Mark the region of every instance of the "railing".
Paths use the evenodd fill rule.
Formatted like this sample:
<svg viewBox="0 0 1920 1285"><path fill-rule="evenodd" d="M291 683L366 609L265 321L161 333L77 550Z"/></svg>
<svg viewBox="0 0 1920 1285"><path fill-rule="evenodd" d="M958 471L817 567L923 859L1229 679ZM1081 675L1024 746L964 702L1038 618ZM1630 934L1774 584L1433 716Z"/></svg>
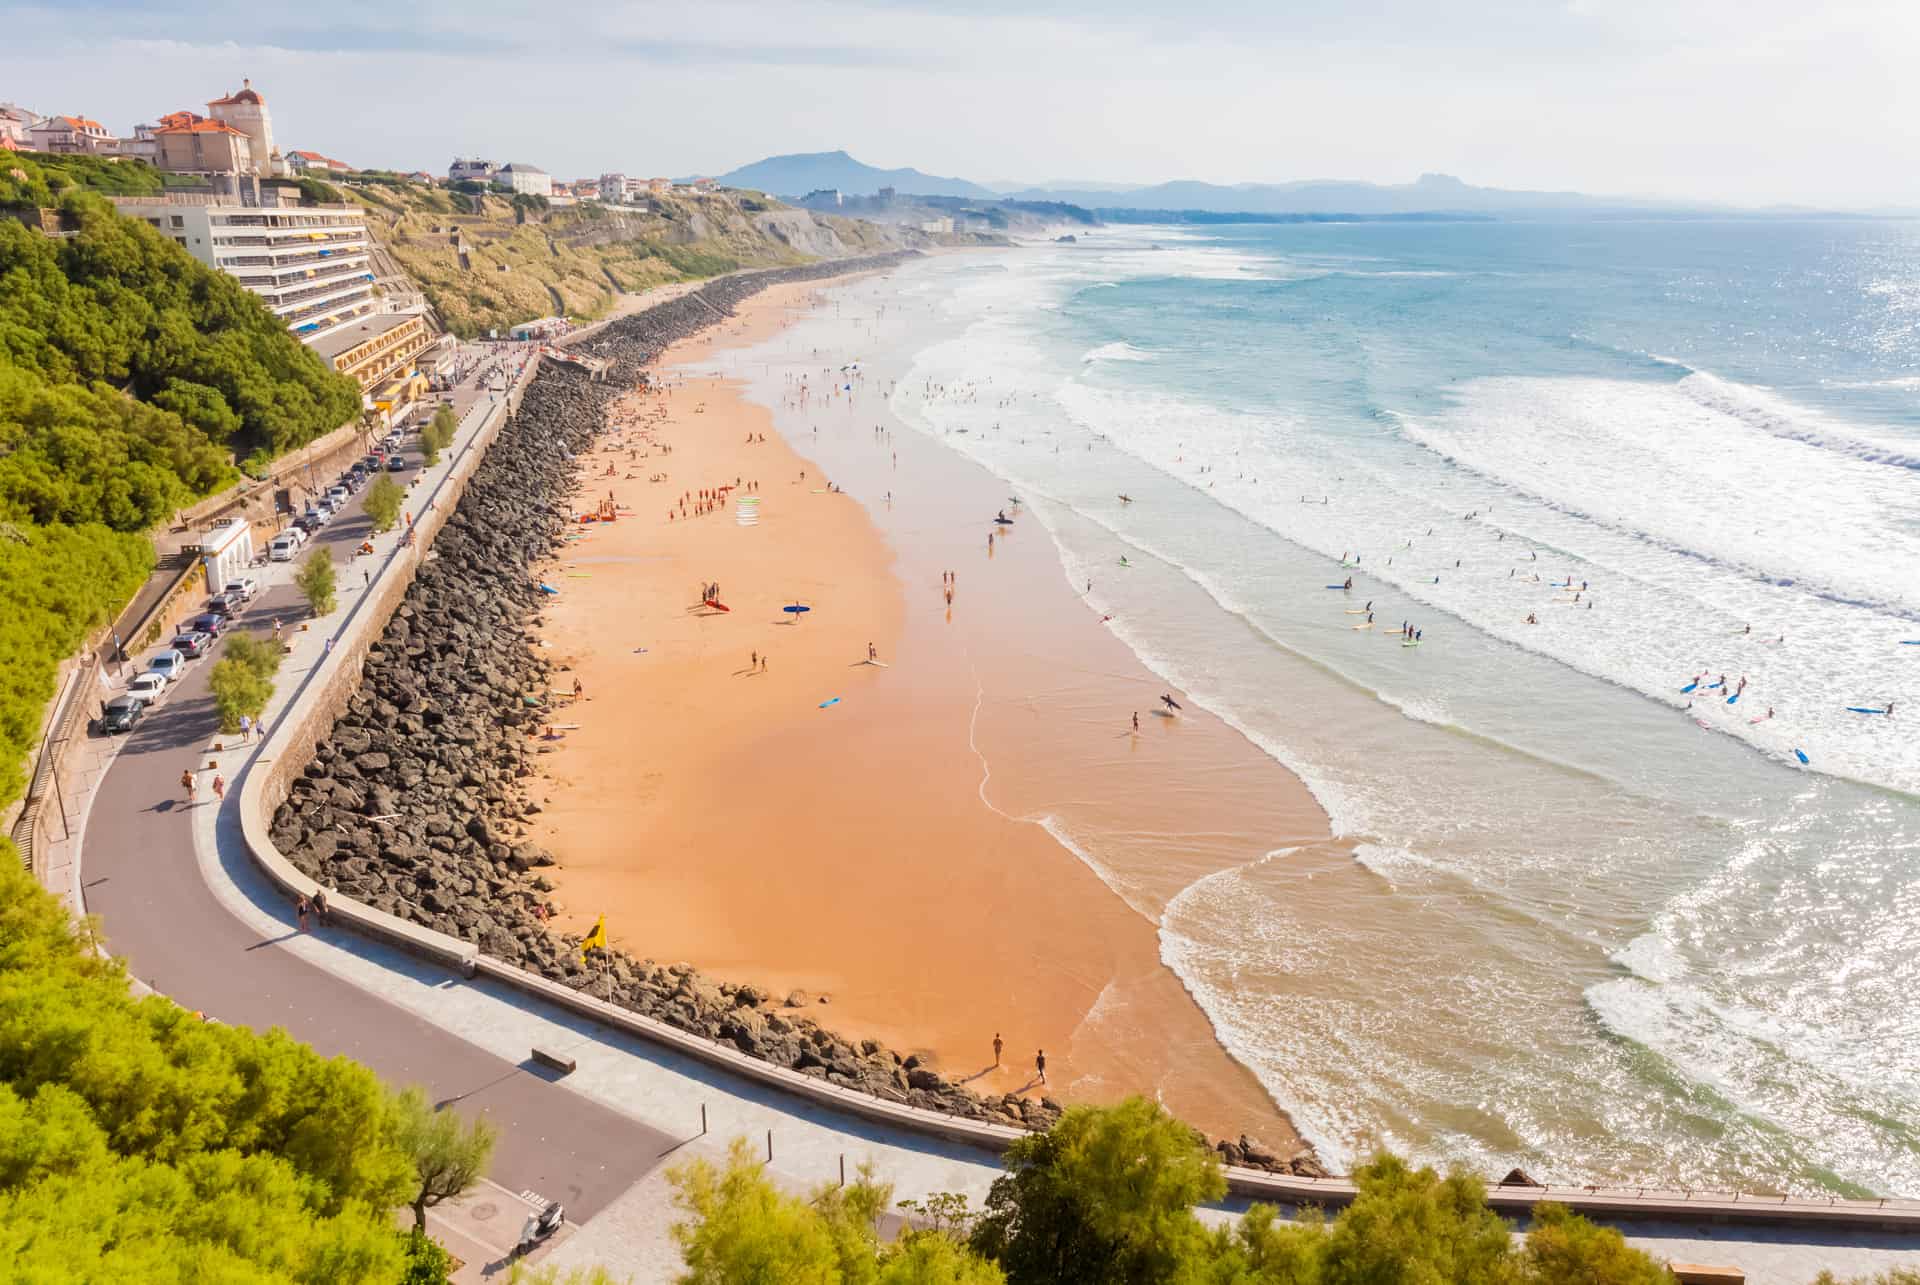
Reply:
<svg viewBox="0 0 1920 1285"><path fill-rule="evenodd" d="M369 274L360 273L361 281L318 287L269 301L276 314L289 323L309 319L325 311L328 304L354 297L363 291L371 303L372 280Z"/></svg>
<svg viewBox="0 0 1920 1285"><path fill-rule="evenodd" d="M358 249L353 242L331 242L326 249L303 250L297 253L280 254L276 253L231 256L216 254L219 266L230 272L239 267L289 268L314 263L335 263L349 257L368 257L372 250L363 242L358 243Z"/></svg>
<svg viewBox="0 0 1920 1285"><path fill-rule="evenodd" d="M350 260L328 266L334 270L320 272L302 268L293 268L277 271L244 273L228 267L224 269L243 285L260 292L273 294L302 285L317 288L354 278L371 279L370 265L363 255L356 261ZM301 296L287 296L273 301L284 302Z"/></svg>

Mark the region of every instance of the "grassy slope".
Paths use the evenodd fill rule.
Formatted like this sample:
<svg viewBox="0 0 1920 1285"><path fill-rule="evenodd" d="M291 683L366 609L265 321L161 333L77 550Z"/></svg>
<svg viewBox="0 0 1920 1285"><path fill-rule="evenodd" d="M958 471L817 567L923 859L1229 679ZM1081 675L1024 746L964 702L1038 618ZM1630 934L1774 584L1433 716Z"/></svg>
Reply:
<svg viewBox="0 0 1920 1285"><path fill-rule="evenodd" d="M582 205L523 215L506 200L495 196L468 197L422 186L351 187L348 195L368 207L380 237L395 259L421 286L449 328L467 337L560 311L587 320L604 314L615 301L615 286L629 292L679 280L716 275L739 267L793 264L808 258L758 228L737 197L725 194L654 198L650 213ZM833 227L850 249L888 248L870 225L838 218L818 220ZM456 230L467 246L469 267L462 267L455 243Z"/></svg>

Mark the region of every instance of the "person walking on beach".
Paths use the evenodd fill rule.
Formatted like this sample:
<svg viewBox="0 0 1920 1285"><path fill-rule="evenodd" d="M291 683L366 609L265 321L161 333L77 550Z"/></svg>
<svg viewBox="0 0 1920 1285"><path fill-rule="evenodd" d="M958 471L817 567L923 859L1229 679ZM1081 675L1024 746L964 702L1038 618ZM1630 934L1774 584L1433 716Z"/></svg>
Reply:
<svg viewBox="0 0 1920 1285"><path fill-rule="evenodd" d="M1046 1061L1044 1050L1037 1050L1035 1062L1039 1083L1043 1085L1047 1084L1046 1073Z"/></svg>
<svg viewBox="0 0 1920 1285"><path fill-rule="evenodd" d="M994 1056L993 1069L999 1069L1002 1064L1003 1041L1000 1033L996 1032L992 1042Z"/></svg>
<svg viewBox="0 0 1920 1285"><path fill-rule="evenodd" d="M1137 710L1132 715L1132 729L1136 734L1139 730L1139 720Z"/></svg>

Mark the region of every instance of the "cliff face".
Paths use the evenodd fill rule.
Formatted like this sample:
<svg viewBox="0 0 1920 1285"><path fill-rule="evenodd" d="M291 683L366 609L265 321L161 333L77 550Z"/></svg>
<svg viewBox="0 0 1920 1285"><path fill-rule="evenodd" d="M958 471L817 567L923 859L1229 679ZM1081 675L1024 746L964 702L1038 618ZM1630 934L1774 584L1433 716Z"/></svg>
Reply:
<svg viewBox="0 0 1920 1285"><path fill-rule="evenodd" d="M936 240L915 228L887 226L780 206L763 198L730 192L653 197L645 208L581 204L547 211L492 195L466 196L424 186L367 184L347 188L349 196L367 207L375 233L398 266L418 285L448 328L468 337L559 312L587 320L606 313L620 293L750 267L793 265L819 259L927 246Z"/></svg>

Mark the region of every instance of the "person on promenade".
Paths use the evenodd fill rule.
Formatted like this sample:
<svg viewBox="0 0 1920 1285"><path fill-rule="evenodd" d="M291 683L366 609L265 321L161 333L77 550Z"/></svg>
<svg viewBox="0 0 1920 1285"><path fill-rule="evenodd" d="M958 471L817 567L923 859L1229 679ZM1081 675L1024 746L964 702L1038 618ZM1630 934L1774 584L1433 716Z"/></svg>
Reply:
<svg viewBox="0 0 1920 1285"><path fill-rule="evenodd" d="M193 802L195 791L195 779L191 768L183 770L180 783L183 789L187 803Z"/></svg>
<svg viewBox="0 0 1920 1285"><path fill-rule="evenodd" d="M325 888L317 886L312 899L313 907L321 927L325 927L328 923L328 911Z"/></svg>
<svg viewBox="0 0 1920 1285"><path fill-rule="evenodd" d="M251 737L253 724L251 716L246 715L242 715L240 722L240 730L244 741L250 741Z"/></svg>
<svg viewBox="0 0 1920 1285"><path fill-rule="evenodd" d="M298 932L309 932L309 900L303 895L297 898L296 909Z"/></svg>
<svg viewBox="0 0 1920 1285"><path fill-rule="evenodd" d="M217 772L212 783L212 788L217 800L224 800L224 794L225 784L223 776Z"/></svg>
<svg viewBox="0 0 1920 1285"><path fill-rule="evenodd" d="M992 1043L994 1055L993 1069L999 1069L1002 1064L1003 1041L1000 1033L996 1032Z"/></svg>
<svg viewBox="0 0 1920 1285"><path fill-rule="evenodd" d="M1042 1049L1037 1051L1035 1062L1039 1083L1043 1085L1047 1084L1046 1073L1046 1061L1044 1050Z"/></svg>

